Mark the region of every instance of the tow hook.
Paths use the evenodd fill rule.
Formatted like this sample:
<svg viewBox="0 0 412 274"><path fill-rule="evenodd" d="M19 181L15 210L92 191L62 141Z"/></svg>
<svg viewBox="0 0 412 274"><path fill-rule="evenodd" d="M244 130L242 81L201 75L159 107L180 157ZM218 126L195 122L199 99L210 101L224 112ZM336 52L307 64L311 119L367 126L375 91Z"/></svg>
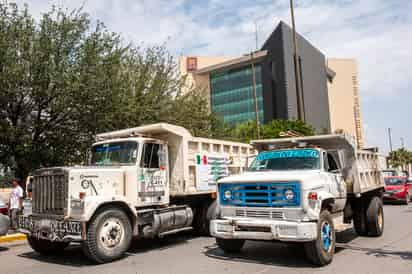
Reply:
<svg viewBox="0 0 412 274"><path fill-rule="evenodd" d="M81 230L82 239L84 242L87 238L87 231L86 222L81 222L81 226L82 232Z"/></svg>
<svg viewBox="0 0 412 274"><path fill-rule="evenodd" d="M229 224L234 227L235 227L236 229L237 225L236 221L232 219L232 220L229 221Z"/></svg>

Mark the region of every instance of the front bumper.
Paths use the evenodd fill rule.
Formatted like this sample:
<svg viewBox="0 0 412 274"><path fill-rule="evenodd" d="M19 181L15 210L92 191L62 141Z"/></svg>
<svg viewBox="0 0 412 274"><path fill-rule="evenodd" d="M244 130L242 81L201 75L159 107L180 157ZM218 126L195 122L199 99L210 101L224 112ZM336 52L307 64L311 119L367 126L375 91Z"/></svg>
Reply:
<svg viewBox="0 0 412 274"><path fill-rule="evenodd" d="M315 240L317 237L317 223L313 222L295 222L276 220L266 220L247 218L229 218L227 219L219 219L211 221L210 226L211 235L217 238L230 239L259 240L276 240L288 242L306 242Z"/></svg>
<svg viewBox="0 0 412 274"><path fill-rule="evenodd" d="M383 197L384 200L390 200L394 201L399 200L405 200L407 195L406 196L406 192L384 192Z"/></svg>
<svg viewBox="0 0 412 274"><path fill-rule="evenodd" d="M64 242L81 241L84 239L83 235L85 235L85 224L77 221L67 221L63 219L50 217L36 216L29 216L19 215L18 228L19 232L23 233L29 236L33 236L37 238L42 239L53 241Z"/></svg>

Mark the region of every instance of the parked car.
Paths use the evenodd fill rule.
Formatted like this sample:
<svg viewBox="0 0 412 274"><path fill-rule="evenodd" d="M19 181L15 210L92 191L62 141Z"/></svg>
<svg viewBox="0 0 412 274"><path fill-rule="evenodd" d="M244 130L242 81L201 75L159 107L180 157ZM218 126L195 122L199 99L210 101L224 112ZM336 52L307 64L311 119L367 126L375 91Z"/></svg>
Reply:
<svg viewBox="0 0 412 274"><path fill-rule="evenodd" d="M385 177L385 190L384 195L383 197L385 201L397 201L405 203L403 204L407 204L411 201L412 193L412 182L405 177L401 176L388 176L390 177Z"/></svg>
<svg viewBox="0 0 412 274"><path fill-rule="evenodd" d="M0 195L0 214L7 215L8 215L8 206L2 197Z"/></svg>
<svg viewBox="0 0 412 274"><path fill-rule="evenodd" d="M9 228L10 222L9 218L7 215L8 211L8 207L2 198L1 196L0 199L0 236L7 234Z"/></svg>
<svg viewBox="0 0 412 274"><path fill-rule="evenodd" d="M382 171L384 177L392 177L399 176L399 172L397 170L393 169L387 169Z"/></svg>

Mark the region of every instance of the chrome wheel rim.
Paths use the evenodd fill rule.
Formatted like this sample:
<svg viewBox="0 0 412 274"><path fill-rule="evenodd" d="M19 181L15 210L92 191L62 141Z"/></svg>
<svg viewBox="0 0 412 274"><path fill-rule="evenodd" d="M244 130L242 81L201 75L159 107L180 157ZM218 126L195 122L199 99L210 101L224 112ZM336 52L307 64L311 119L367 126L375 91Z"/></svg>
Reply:
<svg viewBox="0 0 412 274"><path fill-rule="evenodd" d="M99 233L98 238L102 246L107 249L112 249L118 246L122 241L124 237L124 229L122 224L120 220L116 218L110 218L106 220L105 220L101 228Z"/></svg>
<svg viewBox="0 0 412 274"><path fill-rule="evenodd" d="M324 251L328 253L331 251L333 243L333 237L331 225L329 224L330 223L326 221L322 223L321 230L321 235L322 243Z"/></svg>

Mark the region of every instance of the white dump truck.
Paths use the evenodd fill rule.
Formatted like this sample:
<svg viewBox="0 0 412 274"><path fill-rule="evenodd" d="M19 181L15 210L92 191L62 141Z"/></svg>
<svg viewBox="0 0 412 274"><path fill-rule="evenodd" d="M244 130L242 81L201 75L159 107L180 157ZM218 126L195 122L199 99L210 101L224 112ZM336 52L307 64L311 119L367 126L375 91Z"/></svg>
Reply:
<svg viewBox="0 0 412 274"><path fill-rule="evenodd" d="M216 183L217 179L242 172L247 166L248 157L254 154L254 149L248 144L194 137L184 128L164 123L160 123L101 134L97 135L97 142L91 147L91 161L89 166L60 167L46 168L35 171L32 186L32 200L25 201L25 210L19 221L20 231L28 235L28 242L35 251L46 254L65 248L71 242L83 242L85 254L98 263L102 263L114 260L122 256L130 246L133 237L140 238L160 237L194 228L203 233L209 233L209 223L215 213Z"/></svg>
<svg viewBox="0 0 412 274"><path fill-rule="evenodd" d="M239 252L244 244L245 240L261 240L303 243L308 259L315 264L322 266L331 262L334 254L336 238L334 232L347 229L353 220L354 228L359 235L377 237L383 233L384 225L384 216L382 204L384 185L378 153L364 150L357 150L351 139L343 135L325 135L319 136L251 141L259 152L249 170L243 174L226 177L218 181L218 204L220 208L220 216L211 222L211 233L216 239L217 245L226 252Z"/></svg>

